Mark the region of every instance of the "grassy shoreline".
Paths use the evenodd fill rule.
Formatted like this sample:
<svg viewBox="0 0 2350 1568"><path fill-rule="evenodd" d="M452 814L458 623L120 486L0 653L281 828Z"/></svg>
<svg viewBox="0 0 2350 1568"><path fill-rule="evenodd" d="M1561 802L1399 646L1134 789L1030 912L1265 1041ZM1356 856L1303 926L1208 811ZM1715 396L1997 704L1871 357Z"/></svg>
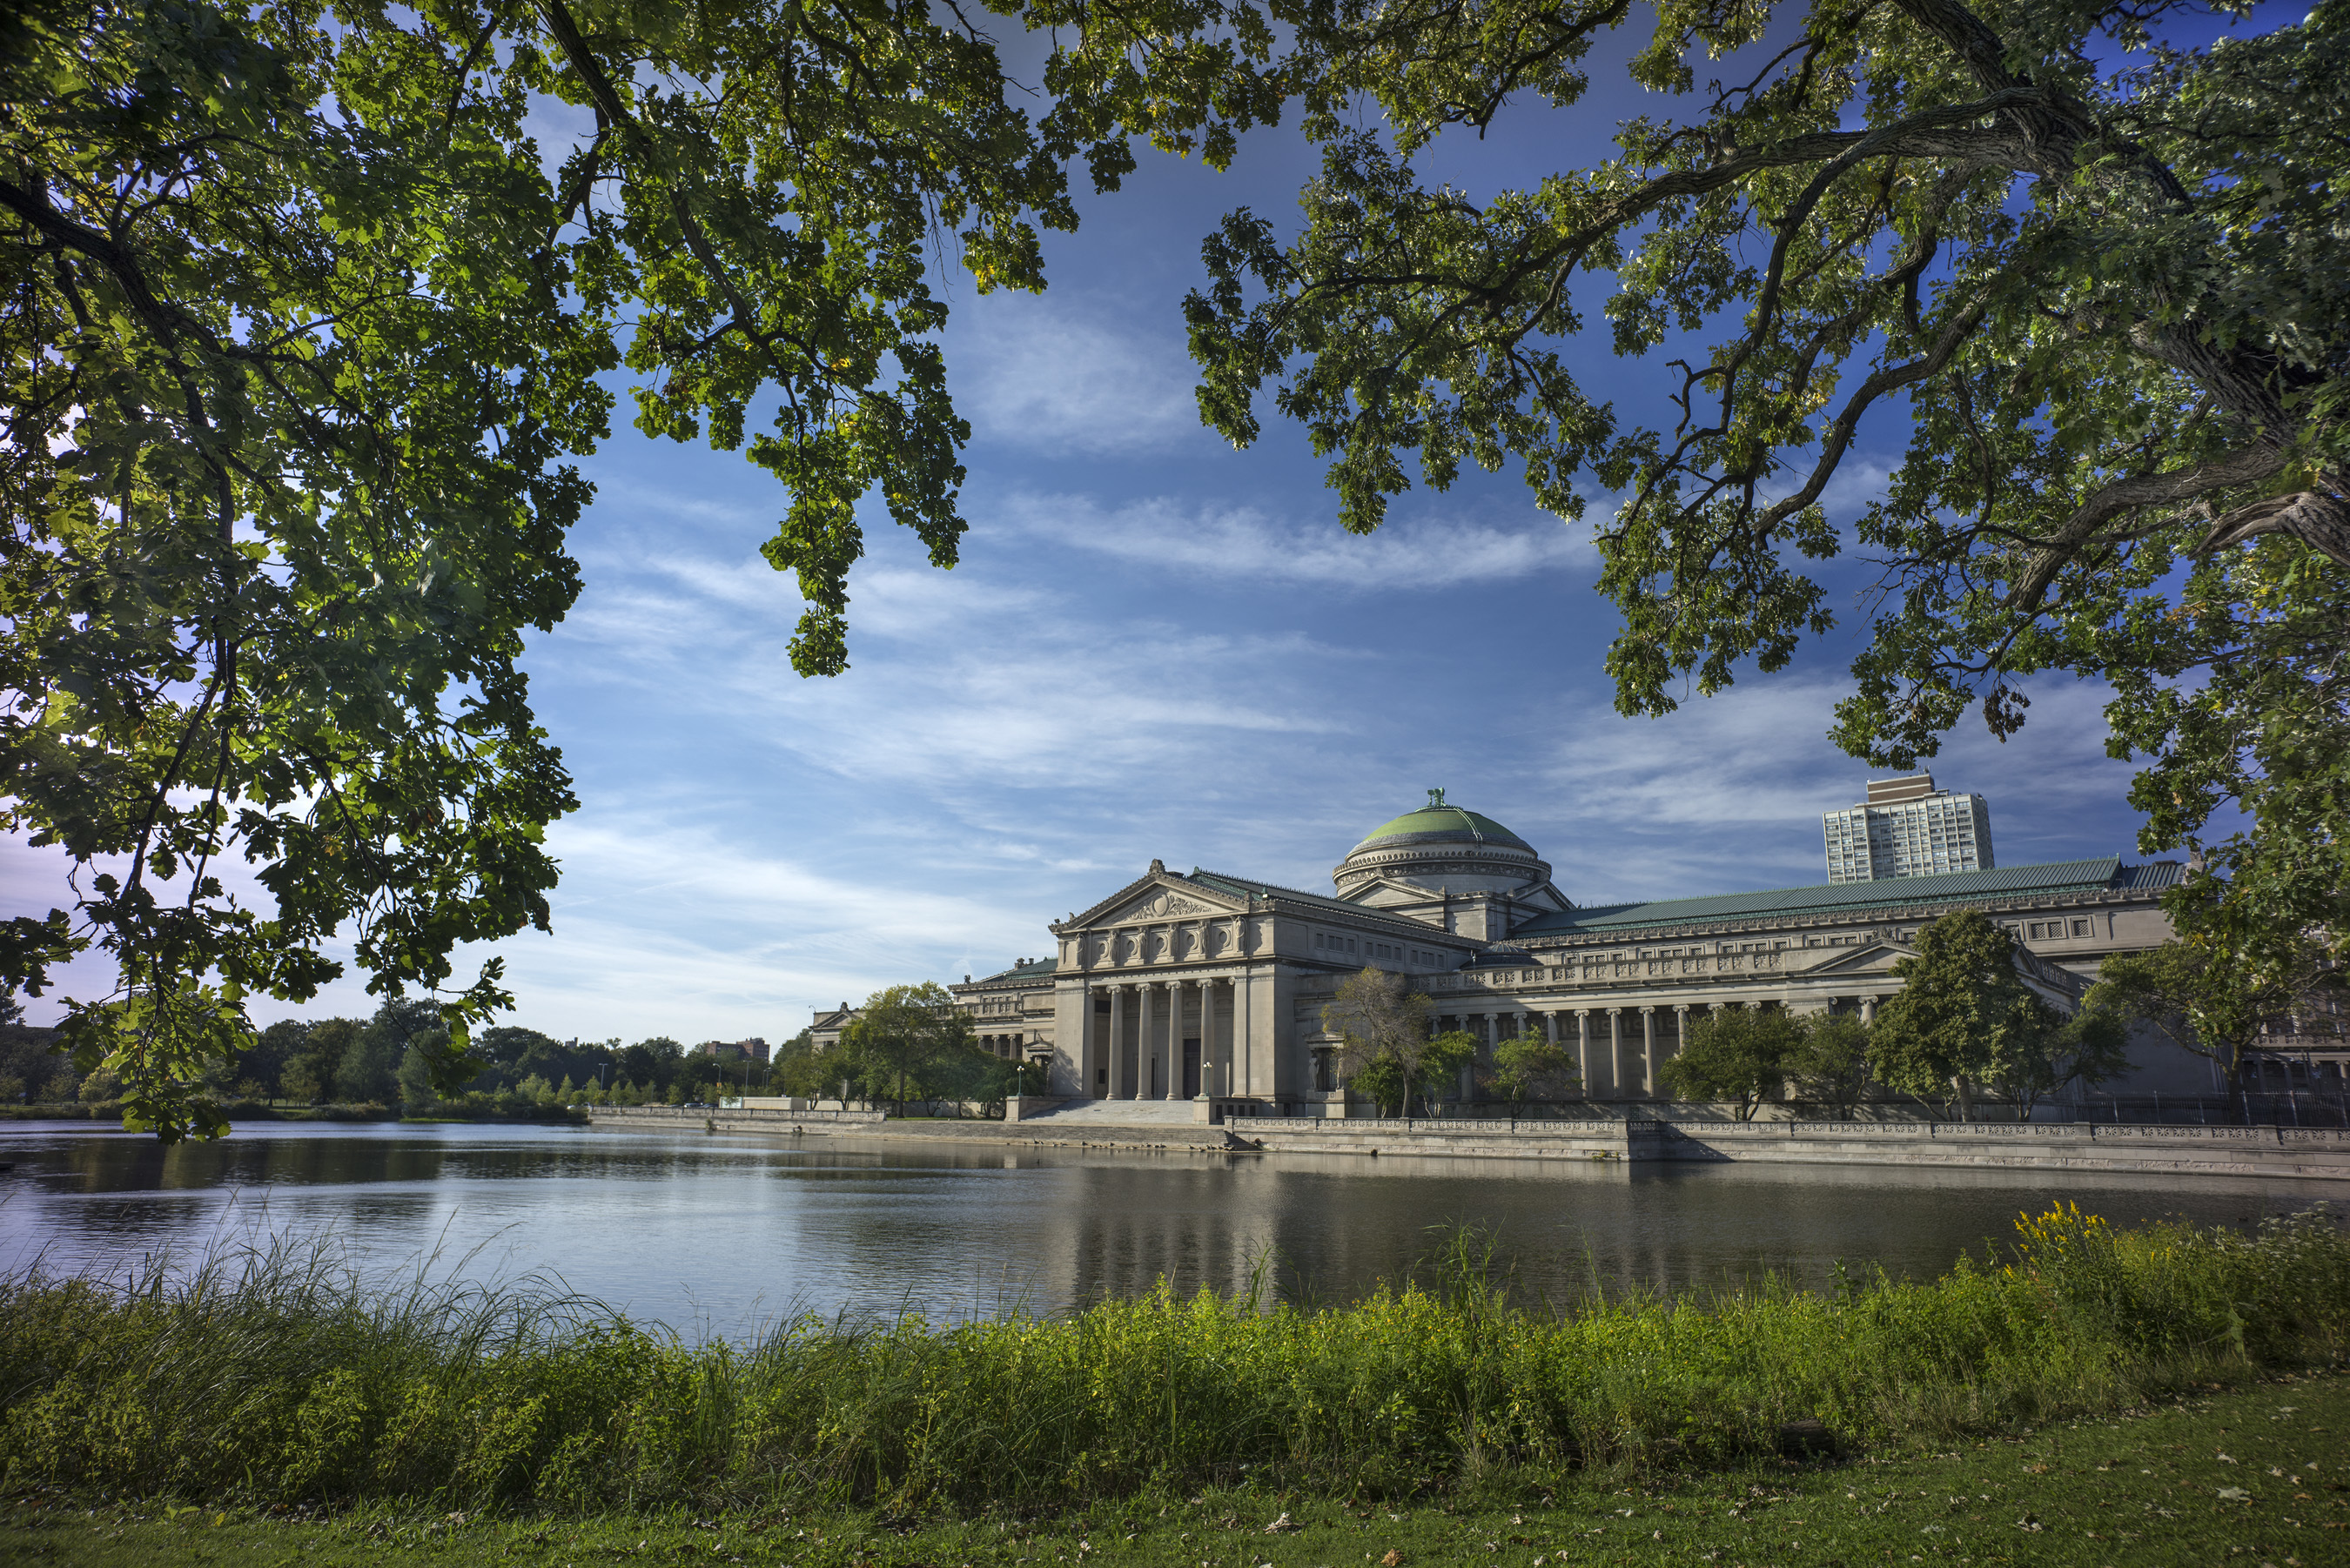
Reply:
<svg viewBox="0 0 2350 1568"><path fill-rule="evenodd" d="M1586 1474L1552 1493L1516 1503L1473 1500L1389 1507L1269 1487L1137 1496L1048 1514L893 1516L867 1510L757 1510L712 1515L674 1509L556 1518L421 1509L412 1504L273 1511L20 1490L0 1501L0 1558L61 1568L141 1568L157 1562L375 1568L389 1557L425 1556L450 1568L574 1568L588 1563L700 1561L810 1568L1020 1568L1104 1563L1125 1568L1339 1568L1395 1556L1403 1568L1472 1562L1511 1568L1554 1564L1719 1565L1952 1563L2186 1568L2239 1562L2248 1567L2313 1568L2350 1559L2350 1377L2287 1376L2230 1391L2193 1390L2178 1400L1937 1451L1896 1451L1815 1463L1761 1461L1703 1473Z"/></svg>
<svg viewBox="0 0 2350 1568"><path fill-rule="evenodd" d="M2253 1235L2171 1224L2118 1232L2063 1210L2025 1221L2011 1257L1962 1264L1929 1284L1854 1279L1828 1295L1764 1285L1674 1302L1640 1295L1555 1306L1517 1302L1473 1238L1457 1235L1432 1286L1408 1285L1318 1312L1257 1297L1156 1293L1053 1319L860 1324L805 1319L755 1345L685 1345L572 1298L429 1282L389 1293L364 1287L320 1254L285 1251L125 1289L35 1277L0 1282L0 1473L6 1486L166 1495L209 1504L366 1504L564 1515L684 1506L704 1511L864 1507L888 1512L1073 1510L1238 1487L1352 1500L1530 1499L1600 1476L1703 1475L1775 1459L1793 1423L1817 1420L1841 1453L1965 1442L2273 1375L2338 1367L2350 1354L2350 1237L2324 1215L2269 1223Z"/></svg>

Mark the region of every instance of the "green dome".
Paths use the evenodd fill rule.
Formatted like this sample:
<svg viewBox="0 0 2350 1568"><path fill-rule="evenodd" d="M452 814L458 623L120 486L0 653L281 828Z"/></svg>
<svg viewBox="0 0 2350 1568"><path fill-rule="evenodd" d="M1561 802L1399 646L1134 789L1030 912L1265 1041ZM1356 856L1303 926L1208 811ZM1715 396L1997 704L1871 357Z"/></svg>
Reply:
<svg viewBox="0 0 2350 1568"><path fill-rule="evenodd" d="M1488 817L1446 804L1432 804L1393 819L1370 832L1355 848L1363 849L1390 839L1456 839L1473 842L1496 842L1531 850L1531 846L1508 828Z"/></svg>

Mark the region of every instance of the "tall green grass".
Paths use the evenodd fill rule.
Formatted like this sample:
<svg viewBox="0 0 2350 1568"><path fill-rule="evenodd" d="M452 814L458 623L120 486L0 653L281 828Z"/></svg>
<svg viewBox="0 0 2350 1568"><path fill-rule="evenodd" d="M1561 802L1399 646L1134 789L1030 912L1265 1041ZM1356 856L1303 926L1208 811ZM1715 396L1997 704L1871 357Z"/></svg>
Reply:
<svg viewBox="0 0 2350 1568"><path fill-rule="evenodd" d="M1783 1422L1811 1415L1856 1445L2011 1427L2140 1400L2162 1386L2340 1361L2350 1349L2350 1238L2324 1216L2272 1223L2251 1235L2166 1224L2123 1233L2062 1210L2026 1221L2009 1261L1967 1262L1930 1284L1854 1281L1825 1295L1775 1286L1672 1301L1640 1295L1557 1308L1517 1303L1473 1238L1460 1238L1433 1285L1386 1288L1349 1305L1308 1311L1254 1293L1112 1300L1064 1318L867 1324L805 1318L754 1344L689 1345L551 1291L415 1282L400 1292L369 1289L319 1253L285 1249L128 1287L31 1274L0 1284L0 1467L9 1483L262 1501L407 1499L439 1506L561 1509L810 1502L1033 1510L1139 1490L1256 1480L1356 1494L1542 1485L1577 1467L1721 1462L1774 1449Z"/></svg>

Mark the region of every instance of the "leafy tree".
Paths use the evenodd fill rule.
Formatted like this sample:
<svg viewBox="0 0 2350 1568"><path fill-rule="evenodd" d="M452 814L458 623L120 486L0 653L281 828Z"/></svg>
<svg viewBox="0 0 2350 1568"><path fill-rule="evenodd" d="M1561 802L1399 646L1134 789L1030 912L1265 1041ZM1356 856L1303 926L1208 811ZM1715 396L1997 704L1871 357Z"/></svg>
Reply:
<svg viewBox="0 0 2350 1568"><path fill-rule="evenodd" d="M683 1058L683 1046L678 1042L667 1036L655 1036L625 1048L620 1054L619 1069L631 1082L640 1086L656 1090L666 1089Z"/></svg>
<svg viewBox="0 0 2350 1568"><path fill-rule="evenodd" d="M2000 1036L1987 1077L1991 1090L2025 1119L2038 1102L2054 1097L2069 1085L2095 1085L2128 1070L2127 1022L2117 1012L2100 1008L2085 1008L2066 1016L2034 995L2013 1026Z"/></svg>
<svg viewBox="0 0 2350 1568"><path fill-rule="evenodd" d="M54 1030L25 1024L22 1005L14 998L0 993L0 1075L17 1080L19 1093L40 1098L48 1082L67 1067L57 1055L62 1043ZM0 1100L14 1096L0 1095Z"/></svg>
<svg viewBox="0 0 2350 1568"><path fill-rule="evenodd" d="M335 1075L341 1062L355 1045L367 1025L361 1021L334 1017L312 1025L285 1068L281 1069L280 1083L288 1097L308 1104L323 1103L336 1094Z"/></svg>
<svg viewBox="0 0 2350 1568"><path fill-rule="evenodd" d="M1430 1003L1427 995L1412 992L1405 977L1368 966L1340 982L1333 1000L1322 1008L1321 1020L1325 1032L1340 1036L1336 1065L1340 1077L1384 1106L1391 1105L1409 1116L1413 1084L1461 1064L1457 1057L1446 1064L1431 1061Z"/></svg>
<svg viewBox="0 0 2350 1568"><path fill-rule="evenodd" d="M1447 1087L1461 1069L1475 1061L1480 1044L1475 1035L1457 1029L1430 1035L1418 1053L1416 1065L1408 1077L1403 1065L1403 1054L1381 1056L1354 1069L1345 1079L1350 1089L1369 1098L1386 1115L1411 1116L1414 1093L1423 1114L1435 1115Z"/></svg>
<svg viewBox="0 0 2350 1568"><path fill-rule="evenodd" d="M1782 1064L1793 1098L1820 1106L1840 1119L1851 1117L1865 1096L1872 1077L1868 1028L1856 1013L1812 1013L1796 1018L1801 1038Z"/></svg>
<svg viewBox="0 0 2350 1568"><path fill-rule="evenodd" d="M1931 1098L1955 1098L1962 1118L1971 1119L1973 1089L1986 1084L2022 1112L2067 1081L2098 1081L2127 1066L2119 1016L2096 1007L2070 1019L2026 984L2017 969L2012 934L1977 909L1939 917L1918 929L1914 955L1898 960L1892 970L1905 988L1878 1007L1872 1042L1877 1075L1894 1088Z"/></svg>
<svg viewBox="0 0 2350 1568"><path fill-rule="evenodd" d="M770 1093L796 1096L801 1092L787 1085L793 1075L787 1070L790 1063L812 1055L815 1049L810 1027L803 1027L798 1033L774 1049L767 1064L765 1081Z"/></svg>
<svg viewBox="0 0 2350 1568"><path fill-rule="evenodd" d="M562 1050L560 1043L535 1029L512 1025L502 1025L480 1031L474 1039L474 1050L505 1082L514 1083L557 1057Z"/></svg>
<svg viewBox="0 0 2350 1568"><path fill-rule="evenodd" d="M431 1057L422 1050L411 1044L404 1050L396 1075L396 1087L403 1116L428 1116L439 1104L439 1097L433 1086Z"/></svg>
<svg viewBox="0 0 2350 1568"><path fill-rule="evenodd" d="M671 1085L683 1102L702 1102L712 1098L724 1077L721 1064L705 1053L694 1052L683 1056L672 1075Z"/></svg>
<svg viewBox="0 0 2350 1568"><path fill-rule="evenodd" d="M1597 528L1602 587L1623 617L1607 664L1625 713L1669 712L1686 687L1721 692L1746 660L1773 672L1835 620L1818 563L1856 552L1868 561L1874 623L1832 734L1871 763L1909 768L1975 705L2002 740L2024 722L2023 678L2056 669L2110 681L2111 751L2148 760L2134 788L2149 853L2197 843L2224 805L2241 805L2252 827L2213 848L2239 899L2187 889L2168 902L2181 929L2230 929L2211 957L2259 988L2262 947L2317 925L2338 955L2350 930L2350 696L2339 659L2350 638L2350 275L2338 237L2350 204L2339 175L2350 108L2350 5L2254 15L2240 3L2115 6L1925 0L1841 6L1662 0L1657 5L1337 0L1300 18L1285 81L1331 89L1305 121L1324 153L1294 236L1240 211L1207 243L1210 285L1186 303L1204 416L1236 443L1256 440L1261 394L1305 427L1351 529L1369 532L1412 476L1443 489L1463 463L1520 464L1539 504L1575 519L1594 489L1619 502ZM1487 131L1576 100L1589 83L1581 60L1603 30L1644 27L1632 80L1686 103L1618 122L1614 154L1476 201L1414 165L1446 128ZM1657 373L1675 413L1658 429L1631 424L1563 349L1601 320L1617 355L1648 355L1679 335L1711 333ZM1826 510L1832 487L1862 480L1866 421L1904 418L1908 449L1852 530ZM1735 66L1700 88L1695 61L1737 54ZM2198 47L2217 17L2231 36Z"/></svg>
<svg viewBox="0 0 2350 1568"><path fill-rule="evenodd" d="M778 1093L785 1096L817 1100L838 1093L845 1079L856 1075L838 1062L837 1051L817 1052L811 1049L789 1053L775 1064L770 1081Z"/></svg>
<svg viewBox="0 0 2350 1568"><path fill-rule="evenodd" d="M856 1064L869 1093L894 1097L900 1116L910 1090L920 1094L931 1087L937 1065L968 1044L972 1031L971 1020L956 1009L951 994L936 982L889 987L872 994L844 1034L844 1044L853 1044Z"/></svg>
<svg viewBox="0 0 2350 1568"><path fill-rule="evenodd" d="M1780 1009L1716 1007L1690 1023L1679 1050L1657 1070L1659 1080L1679 1099L1731 1102L1738 1121L1751 1120L1762 1104L1778 1095L1803 1042L1804 1027L1794 1016Z"/></svg>
<svg viewBox="0 0 2350 1568"><path fill-rule="evenodd" d="M238 1070L254 1080L266 1096L276 1096L282 1092L278 1075L302 1050L313 1025L299 1020L286 1018L261 1031L253 1047L238 1062Z"/></svg>
<svg viewBox="0 0 2350 1568"><path fill-rule="evenodd" d="M2241 1120L2247 1114L2244 1082L2251 1052L2265 1026L2285 1020L2310 996L2342 987L2338 971L2328 966L2324 949L2313 941L2302 944L2301 962L2270 970L2271 983L2247 986L2243 968L2214 960L2207 949L2176 939L2150 950L2113 956L2103 962L2098 981L2086 999L2089 1008L2109 1011L2179 1048L2211 1061L2220 1071L2232 1115Z"/></svg>
<svg viewBox="0 0 2350 1568"><path fill-rule="evenodd" d="M321 1076L315 1058L302 1057L289 1063L281 1072L279 1081L282 1096L302 1105L316 1105L326 1101L331 1087Z"/></svg>
<svg viewBox="0 0 2350 1568"><path fill-rule="evenodd" d="M389 1102L398 1097L400 1064L411 1050L419 1051L429 1063L442 1058L446 1026L440 1008L429 1001L412 998L390 998L381 1004L374 1017L354 1033L335 1070L334 1084L338 1097L352 1103Z"/></svg>
<svg viewBox="0 0 2350 1568"><path fill-rule="evenodd" d="M846 668L846 577L864 548L858 505L870 493L947 567L957 558L963 423L949 400L931 270L952 257L983 290L1043 286L1037 228L1075 225L1065 169L1080 159L1101 189L1133 167L1129 131L1223 164L1240 130L1279 100L1260 69L1273 36L1255 10L1036 5L1023 20L1053 30L1043 113L1031 119L980 24L954 7L551 0L405 6L24 2L0 18L0 246L8 259L0 333L10 421L0 471L10 528L0 568L6 826L62 846L86 877L74 908L0 928L0 984L40 992L55 963L95 945L120 967L113 995L67 1003L75 1051L122 1072L129 1122L169 1136L221 1129L187 1097L195 1062L249 1045L248 996L304 1001L341 968L328 948L341 929L375 990L440 996L449 1035L432 1054L437 1083L462 1084L469 1031L508 1002L494 960L468 982L452 973L455 948L547 922L545 826L574 805L562 759L535 722L517 659L525 628L551 628L579 587L563 537L591 493L573 464L608 434L613 372L625 370L641 431L739 451L777 481L782 521L763 552L807 601L790 657L806 674ZM255 861L275 911L242 908L217 874L232 856ZM541 109L550 99L578 111L567 140Z"/></svg>
<svg viewBox="0 0 2350 1568"><path fill-rule="evenodd" d="M948 1045L934 1059L924 1078L924 1086L931 1097L952 1101L959 1106L974 1104L982 1116L1002 1116L1006 1098L1014 1093L1042 1093L1042 1074L1026 1063L1005 1060L980 1047L971 1034L965 1032L959 1043Z"/></svg>
<svg viewBox="0 0 2350 1568"><path fill-rule="evenodd" d="M1581 1089L1581 1074L1572 1052L1538 1035L1525 1035L1504 1041L1494 1050L1492 1065L1480 1075L1484 1087L1510 1103L1513 1129L1523 1103L1573 1098Z"/></svg>
<svg viewBox="0 0 2350 1568"><path fill-rule="evenodd" d="M396 1070L407 1049L406 1042L372 1029L362 1030L346 1050L334 1070L334 1088L337 1100L355 1104L390 1102L397 1097Z"/></svg>

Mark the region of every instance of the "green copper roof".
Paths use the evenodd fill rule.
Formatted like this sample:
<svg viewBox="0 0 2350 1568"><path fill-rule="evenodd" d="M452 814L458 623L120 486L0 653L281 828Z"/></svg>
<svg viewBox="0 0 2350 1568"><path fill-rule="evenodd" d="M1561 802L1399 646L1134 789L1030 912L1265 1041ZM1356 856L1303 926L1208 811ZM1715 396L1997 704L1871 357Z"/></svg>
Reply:
<svg viewBox="0 0 2350 1568"><path fill-rule="evenodd" d="M2097 858L1904 878L1891 878L1576 909L1543 916L1510 932L1513 941L1533 936L1600 932L1703 921L1838 912L2106 888L2137 890L2164 888L2178 877L2180 869L2171 862L2125 867L2115 856Z"/></svg>
<svg viewBox="0 0 2350 1568"><path fill-rule="evenodd" d="M1491 818L1448 805L1421 807L1393 819L1370 832L1356 847L1359 849L1393 837L1445 837L1488 840L1531 849L1517 835Z"/></svg>

